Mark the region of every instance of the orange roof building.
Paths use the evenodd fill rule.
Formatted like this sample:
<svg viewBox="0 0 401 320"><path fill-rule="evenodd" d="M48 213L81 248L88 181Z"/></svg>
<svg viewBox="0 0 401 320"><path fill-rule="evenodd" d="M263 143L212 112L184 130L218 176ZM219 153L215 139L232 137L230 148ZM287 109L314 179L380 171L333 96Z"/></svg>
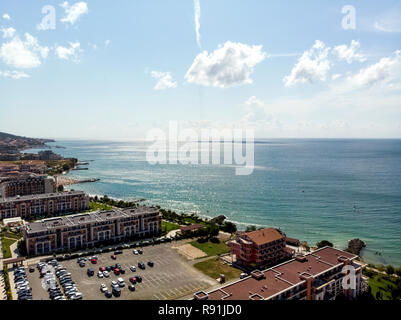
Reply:
<svg viewBox="0 0 401 320"><path fill-rule="evenodd" d="M231 254L236 256L236 262L246 267L252 264L259 266L267 266L278 263L286 259L289 254L286 250L285 236L277 230L273 228L266 228L251 232L239 234L236 238L229 243L231 250Z"/></svg>

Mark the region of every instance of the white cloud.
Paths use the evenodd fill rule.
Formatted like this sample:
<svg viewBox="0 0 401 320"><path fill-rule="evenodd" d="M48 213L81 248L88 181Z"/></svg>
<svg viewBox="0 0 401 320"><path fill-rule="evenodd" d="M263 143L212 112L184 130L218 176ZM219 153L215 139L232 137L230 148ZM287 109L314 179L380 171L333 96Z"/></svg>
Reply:
<svg viewBox="0 0 401 320"><path fill-rule="evenodd" d="M357 74L348 78L349 81L354 84L360 86L367 86L372 85L379 82L386 81L390 81L400 77L401 75L401 50L395 52L394 56L383 58L377 63L360 70L361 71Z"/></svg>
<svg viewBox="0 0 401 320"><path fill-rule="evenodd" d="M33 68L38 67L41 63L41 58L46 58L49 52L49 48L45 46L44 47L40 46L36 38L32 36L28 33L25 33L25 41L23 41L17 36L8 42L2 44L0 48L0 57L3 61L3 62L16 68Z"/></svg>
<svg viewBox="0 0 401 320"><path fill-rule="evenodd" d="M394 9L390 11L385 13L382 15L375 21L374 26L375 29L380 32L393 33L401 33L401 11L398 9Z"/></svg>
<svg viewBox="0 0 401 320"><path fill-rule="evenodd" d="M330 47L326 47L326 46L322 41L316 40L314 46L309 50L303 53L303 55L299 58L298 62L292 70L290 75L284 78L285 86L289 87L294 85L298 83L307 83L305 82L313 83L326 80L327 74L331 67L331 63L328 59L328 55L330 51Z"/></svg>
<svg viewBox="0 0 401 320"><path fill-rule="evenodd" d="M19 71L0 71L0 76L2 77L11 78L15 80L21 79L24 78L29 78L29 75L23 72Z"/></svg>
<svg viewBox="0 0 401 320"><path fill-rule="evenodd" d="M111 41L110 40L106 40L104 44L105 44L105 47L108 47L109 46Z"/></svg>
<svg viewBox="0 0 401 320"><path fill-rule="evenodd" d="M250 106L256 105L257 106L263 106L264 104L264 102L263 101L256 98L256 96L251 96L245 103L245 105Z"/></svg>
<svg viewBox="0 0 401 320"><path fill-rule="evenodd" d="M69 42L70 47L57 46L55 50L55 52L58 58L65 60L70 60L74 62L79 62L78 54L82 51L80 48L80 43L78 42Z"/></svg>
<svg viewBox="0 0 401 320"><path fill-rule="evenodd" d="M152 70L151 75L153 78L158 80L157 84L155 85L154 90L163 90L171 88L176 88L177 86L177 82L174 82L173 80L170 72L165 72L153 71Z"/></svg>
<svg viewBox="0 0 401 320"><path fill-rule="evenodd" d="M6 14L3 14L2 18L6 20L11 20L11 16L10 18L9 14L5 13Z"/></svg>
<svg viewBox="0 0 401 320"><path fill-rule="evenodd" d="M205 50L196 57L192 65L186 73L185 78L188 82L209 86L224 88L252 83L251 75L255 66L261 62L266 58L266 54L262 50L262 46L249 46L245 44L227 41L224 46L220 45L215 51L210 54Z"/></svg>
<svg viewBox="0 0 401 320"><path fill-rule="evenodd" d="M11 27L7 28L2 27L0 30L3 34L3 38L12 38L14 35L16 30L15 29Z"/></svg>
<svg viewBox="0 0 401 320"><path fill-rule="evenodd" d="M350 65L353 61L357 61L362 62L366 61L366 57L364 54L357 52L360 46L359 42L353 39L350 45L350 46L345 45L341 45L337 46L333 49L333 52L337 55L340 60L345 60Z"/></svg>
<svg viewBox="0 0 401 320"><path fill-rule="evenodd" d="M201 45L200 38L201 38L200 31L200 21L201 11L200 4L200 0L194 0L194 12L195 24L196 40L199 47L200 49Z"/></svg>
<svg viewBox="0 0 401 320"><path fill-rule="evenodd" d="M72 25L83 15L88 13L88 7L86 2L78 2L72 5L71 5L66 1L59 5L65 10L65 17L60 20L63 23L69 23Z"/></svg>
<svg viewBox="0 0 401 320"><path fill-rule="evenodd" d="M333 77L331 78L333 81L338 79L343 75L339 74L335 74L331 76Z"/></svg>

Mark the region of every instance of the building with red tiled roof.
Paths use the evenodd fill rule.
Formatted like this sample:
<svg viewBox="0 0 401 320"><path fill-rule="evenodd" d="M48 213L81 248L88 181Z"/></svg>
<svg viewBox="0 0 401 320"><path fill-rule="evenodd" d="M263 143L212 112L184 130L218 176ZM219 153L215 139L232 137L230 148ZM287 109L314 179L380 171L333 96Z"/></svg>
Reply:
<svg viewBox="0 0 401 320"><path fill-rule="evenodd" d="M277 230L273 228L266 228L251 232L237 234L234 240L230 241L231 254L236 256L236 262L246 267L252 264L259 266L266 266L281 262L289 255L285 248L285 237Z"/></svg>
<svg viewBox="0 0 401 320"><path fill-rule="evenodd" d="M263 271L254 271L246 278L242 279L209 292L199 292L194 295L195 299L202 300L333 300L340 294L350 294L354 297L361 293L362 283L362 270L361 265L355 262L357 256L346 252L329 247L325 247L305 256L300 255L289 261ZM344 281L350 287L344 289ZM352 270L353 278L352 279L348 270Z"/></svg>

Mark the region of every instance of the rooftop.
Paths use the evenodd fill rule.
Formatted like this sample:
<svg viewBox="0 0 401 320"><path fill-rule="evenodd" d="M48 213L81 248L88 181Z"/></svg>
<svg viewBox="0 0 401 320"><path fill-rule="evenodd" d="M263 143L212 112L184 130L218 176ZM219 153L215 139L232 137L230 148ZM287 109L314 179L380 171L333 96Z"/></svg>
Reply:
<svg viewBox="0 0 401 320"><path fill-rule="evenodd" d="M61 226L70 227L78 226L82 224L86 224L96 222L104 222L108 220L134 216L149 213L154 213L158 212L158 209L154 207L139 207L137 208L119 209L115 208L111 210L107 211L88 213L83 213L79 214L53 218L43 220L27 224L27 233L32 233L41 232L56 228Z"/></svg>
<svg viewBox="0 0 401 320"><path fill-rule="evenodd" d="M315 277L321 273L329 271L331 268L339 266L343 263L343 259L347 259L354 260L357 256L340 250L329 247L325 247L307 255L299 259L294 259L279 265L257 273L246 278L212 291L208 293L209 300L242 300L267 299L285 290L304 282L306 276L310 276ZM263 276L259 275L263 272Z"/></svg>
<svg viewBox="0 0 401 320"><path fill-rule="evenodd" d="M285 237L280 233L280 232L273 228L264 228L266 229L261 229L256 231L250 232L245 234L245 236L252 240L252 241L258 245L263 245L267 243L282 239Z"/></svg>
<svg viewBox="0 0 401 320"><path fill-rule="evenodd" d="M68 192L50 193L39 194L20 196L12 197L8 198L0 199L0 204L2 203L6 203L20 201L26 201L35 200L46 199L57 198L65 196L77 196L84 195L86 194L82 191L66 191Z"/></svg>

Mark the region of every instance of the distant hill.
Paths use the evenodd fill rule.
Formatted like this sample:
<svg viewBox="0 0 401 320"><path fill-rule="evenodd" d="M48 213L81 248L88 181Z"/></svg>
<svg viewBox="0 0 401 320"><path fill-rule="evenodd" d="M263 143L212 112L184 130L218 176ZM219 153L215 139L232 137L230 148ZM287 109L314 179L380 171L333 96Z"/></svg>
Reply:
<svg viewBox="0 0 401 320"><path fill-rule="evenodd" d="M9 141L11 140L22 141L20 142L24 141L28 144L37 145L43 144L49 142L54 142L54 140L48 139L41 139L25 137L21 136L17 136L12 134L1 132L0 133L0 141Z"/></svg>

